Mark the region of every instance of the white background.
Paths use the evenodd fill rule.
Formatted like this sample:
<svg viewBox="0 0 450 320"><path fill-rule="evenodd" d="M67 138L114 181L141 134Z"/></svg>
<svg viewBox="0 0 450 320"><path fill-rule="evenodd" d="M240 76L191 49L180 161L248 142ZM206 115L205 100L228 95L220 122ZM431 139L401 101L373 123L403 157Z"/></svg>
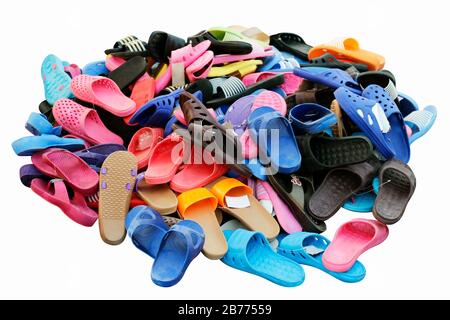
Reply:
<svg viewBox="0 0 450 320"><path fill-rule="evenodd" d="M62 298L225 299L412 298L449 298L450 274L449 242L450 212L448 204L450 193L448 185L449 143L449 47L448 32L450 28L446 1L299 1L174 1L40 1L2 1L0 5L1 53L0 89L1 95L1 157L0 298ZM367 269L367 277L362 283L350 285L342 283L315 269L305 267L306 281L302 286L289 289L277 286L263 279L229 268L219 261L210 261L202 256L193 262L181 283L171 288L158 288L150 279L151 259L133 247L128 238L122 246L110 247L100 240L96 225L90 229L74 224L58 210L21 185L18 173L21 165L29 163L29 159L16 157L9 145L12 141L27 134L24 124L30 112L35 111L44 97L40 74L40 63L49 52L81 66L103 58L103 51L124 35L134 34L145 40L153 30L160 30L186 37L210 26L232 24L257 26L270 34L285 31L299 33L308 43L317 44L342 36L352 36L360 40L361 47L384 54L388 68L396 74L399 90L414 97L422 108L429 104L436 104L439 112L437 123L430 133L413 145L411 165L418 180L416 192L402 221L390 229L391 233L386 242L360 257ZM341 223L359 216L371 218L371 214L358 215L342 210L330 222L326 236L332 238L336 229Z"/></svg>

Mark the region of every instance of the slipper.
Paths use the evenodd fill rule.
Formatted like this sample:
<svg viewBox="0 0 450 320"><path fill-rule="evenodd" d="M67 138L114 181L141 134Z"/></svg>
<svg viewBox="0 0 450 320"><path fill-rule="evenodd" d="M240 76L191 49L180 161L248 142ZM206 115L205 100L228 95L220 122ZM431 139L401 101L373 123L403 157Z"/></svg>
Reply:
<svg viewBox="0 0 450 320"><path fill-rule="evenodd" d="M361 49L357 40L353 38L347 38L343 40L339 40L329 44L325 44L314 47L309 51L308 56L309 60L319 57L326 53L329 53L334 56L340 60L348 62L353 62L367 65L369 70L382 70L385 64L385 58L375 53L365 50Z"/></svg>
<svg viewBox="0 0 450 320"><path fill-rule="evenodd" d="M31 183L31 189L38 195L52 204L58 207L73 221L81 225L89 227L93 225L97 219L97 213L88 207L83 195L75 190L70 192L74 195L70 198L69 191L63 180L56 179L49 182L43 179L35 178Z"/></svg>
<svg viewBox="0 0 450 320"><path fill-rule="evenodd" d="M298 89L302 81L302 79L291 72L283 72L284 79L284 83L280 86L283 91L288 95L295 93ZM277 75L280 73L276 72L259 72L257 73L253 73L246 76L242 78L242 82L247 86L249 86L258 82Z"/></svg>
<svg viewBox="0 0 450 320"><path fill-rule="evenodd" d="M414 111L404 118L405 124L412 129L412 134L409 139L410 144L411 144L426 134L433 126L436 120L437 116L437 111L436 107L432 106L426 106L423 110L419 111Z"/></svg>
<svg viewBox="0 0 450 320"><path fill-rule="evenodd" d="M339 88L334 94L340 106L349 117L367 136L371 141L374 146L386 159L390 159L394 157L395 153L386 135L390 126L383 109L376 101L370 100L355 94L344 88Z"/></svg>
<svg viewBox="0 0 450 320"><path fill-rule="evenodd" d="M211 68L208 74L208 78L222 77L227 76L235 76L241 78L251 73L254 73L259 65L262 65L262 60L247 60L243 61L233 62L220 66L216 66Z"/></svg>
<svg viewBox="0 0 450 320"><path fill-rule="evenodd" d="M248 122L248 118L251 114L252 108L253 103L256 97L255 95L249 95L241 98L237 100L228 108L226 113L224 117L224 123L230 123L233 127L233 129L238 136L241 136L247 128Z"/></svg>
<svg viewBox="0 0 450 320"><path fill-rule="evenodd" d="M261 41L251 37L253 36L250 32L250 37L243 34L241 30L236 30L230 27L229 28L223 27L214 27L207 30L212 36L221 41L241 41L246 42L252 44L257 44L264 47L268 45L266 41Z"/></svg>
<svg viewBox="0 0 450 320"><path fill-rule="evenodd" d="M389 232L388 227L378 221L362 219L355 219L341 226L337 231L332 242L326 249L322 257L323 264L328 270L336 272L346 272L352 269L360 255L372 248L382 243L388 236Z"/></svg>
<svg viewBox="0 0 450 320"><path fill-rule="evenodd" d="M144 127L137 131L132 138L128 146L128 152L134 154L138 162L138 168L139 170L147 167L149 160L151 152L158 142L160 142L163 138L163 130L160 128L154 128Z"/></svg>
<svg viewBox="0 0 450 320"><path fill-rule="evenodd" d="M279 243L278 253L302 265L307 265L323 271L328 274L341 281L349 283L354 283L362 281L366 274L365 266L356 260L351 269L345 272L334 272L327 269L324 265L322 259L324 252L330 246L330 241L323 236L317 234L301 232L287 236Z"/></svg>
<svg viewBox="0 0 450 320"><path fill-rule="evenodd" d="M125 223L125 218L129 210L130 202L137 174L137 162L135 158L131 153L124 151L119 151L111 154L104 162L100 173L99 211L99 228L101 237L104 242L111 245L118 245L123 242L126 236Z"/></svg>
<svg viewBox="0 0 450 320"><path fill-rule="evenodd" d="M42 173L32 164L27 164L29 165L25 165L20 168L20 179L23 185L29 188L31 186L31 182L35 179L39 179L44 180L48 182L50 179L49 177Z"/></svg>
<svg viewBox="0 0 450 320"><path fill-rule="evenodd" d="M183 140L183 138L175 133L173 133L168 137L157 143L151 151L149 156L148 167L145 173L145 179L148 184L162 184L170 182L174 177L183 160L186 144Z"/></svg>
<svg viewBox="0 0 450 320"><path fill-rule="evenodd" d="M251 53L238 55L232 54L228 54L216 55L214 56L213 65L227 64L235 62L243 61L248 60L264 58L265 57L271 56L275 53L270 46L265 47L255 44L252 45L253 48Z"/></svg>
<svg viewBox="0 0 450 320"><path fill-rule="evenodd" d="M312 184L303 179L303 183L299 176L295 175L289 175L278 174L267 177L271 185L285 202L289 207L296 220L299 222L303 230L309 232L322 233L326 231L326 223L317 220L310 216L306 209L306 205L314 190Z"/></svg>
<svg viewBox="0 0 450 320"><path fill-rule="evenodd" d="M148 42L149 53L151 57L155 59L156 61L161 62L168 63L172 52L176 50L186 46L185 40L162 31L154 31L150 36Z"/></svg>
<svg viewBox="0 0 450 320"><path fill-rule="evenodd" d="M302 171L312 173L317 171L330 170L336 168L363 162L369 159L373 153L373 147L369 139L362 136L358 136L342 138L334 138L323 136L309 136L297 136L297 142L299 147L302 151Z"/></svg>
<svg viewBox="0 0 450 320"><path fill-rule="evenodd" d="M270 36L270 44L275 47L281 51L287 51L304 60L308 60L308 55L309 51L312 47L305 42L301 37L295 34L291 33L281 33Z"/></svg>
<svg viewBox="0 0 450 320"><path fill-rule="evenodd" d="M322 132L336 124L337 124L337 119L334 113L328 109L318 104L312 103L305 103L297 106L291 109L289 113L289 119L291 122L293 127L302 133L313 134L317 134Z"/></svg>
<svg viewBox="0 0 450 320"><path fill-rule="evenodd" d="M279 226L273 217L267 211L255 197L251 188L235 179L229 178L220 178L215 182L210 184L210 191L214 194L218 201L221 210L229 214L244 224L248 228L253 231L257 231L263 233L270 241L276 238L280 231Z"/></svg>
<svg viewBox="0 0 450 320"><path fill-rule="evenodd" d="M60 99L54 105L53 110L53 114L57 123L70 133L77 136L90 143L95 144L104 144L108 143L123 144L122 138L107 129L101 120L96 110L84 107L81 105L69 99Z"/></svg>
<svg viewBox="0 0 450 320"><path fill-rule="evenodd" d="M169 229L160 214L154 210L146 206L137 206L129 211L125 220L125 226L128 235L137 248L148 255L153 258L157 256L162 240L168 231Z"/></svg>
<svg viewBox="0 0 450 320"><path fill-rule="evenodd" d="M123 91L129 87L130 85L134 83L146 73L147 66L147 62L145 58L140 56L135 56L129 60L121 62L121 65L113 69L110 69L110 72L107 77L115 82L119 88Z"/></svg>
<svg viewBox="0 0 450 320"><path fill-rule="evenodd" d="M54 55L48 55L44 60L41 67L41 75L44 85L45 95L46 99L51 106L58 100L64 98L72 98L73 96L70 85L72 80L70 76L65 72L63 62L59 58Z"/></svg>
<svg viewBox="0 0 450 320"><path fill-rule="evenodd" d="M182 278L191 262L198 256L202 249L205 241L205 235L203 230L200 225L193 221L182 221L173 226L165 235L161 242L159 250L154 262L151 273L152 281L159 286L164 287L171 287L178 283Z"/></svg>
<svg viewBox="0 0 450 320"><path fill-rule="evenodd" d="M360 213L370 213L373 211L373 207L376 199L376 194L372 191L367 191L359 194L357 194L348 199L343 206L344 209L355 212Z"/></svg>
<svg viewBox="0 0 450 320"><path fill-rule="evenodd" d="M249 231L248 228L239 221L235 219L232 219L221 225L221 230L224 232L228 230L229 231L235 231L241 229ZM277 238L273 239L275 240L269 241L270 246L275 253L276 252L279 242Z"/></svg>
<svg viewBox="0 0 450 320"><path fill-rule="evenodd" d="M188 43L195 45L206 40L212 41L209 49L216 55L225 54L234 54L239 55L244 54L248 54L252 52L253 48L251 44L243 41L223 41L216 38L210 33L208 31L204 30L195 35L188 38Z"/></svg>
<svg viewBox="0 0 450 320"><path fill-rule="evenodd" d="M378 192L373 210L374 217L379 221L385 224L390 225L397 223L402 217L410 199L411 199L416 187L416 179L413 172L409 166L397 160L392 160L385 163L380 170L379 177L379 187Z"/></svg>
<svg viewBox="0 0 450 320"><path fill-rule="evenodd" d="M315 218L321 221L325 221L331 218L341 208L345 201L367 187L371 184L380 167L380 163L376 158L372 158L367 161L362 163L352 165L331 170L327 175L321 185L312 196L308 204L309 213Z"/></svg>
<svg viewBox="0 0 450 320"><path fill-rule="evenodd" d="M191 153L191 158L189 162L185 164L181 170L176 174L170 182L170 188L176 192L181 193L189 190L203 187L227 173L229 169L226 165L216 163L211 155L208 154L198 147L193 146ZM201 159L196 159L200 155Z"/></svg>
<svg viewBox="0 0 450 320"><path fill-rule="evenodd" d="M281 286L288 287L293 287L301 285L304 281L305 275L303 268L295 262L276 253L272 249L269 243L262 233L252 232L240 229L241 230L231 231L226 230L224 233L228 244L229 250L222 259L225 264L233 268L259 276Z"/></svg>
<svg viewBox="0 0 450 320"><path fill-rule="evenodd" d="M94 104L119 117L124 117L129 115L135 110L135 102L123 94L120 89L114 81L108 78L102 77L97 77L85 75L80 75L72 80L71 87L74 94L78 99Z"/></svg>
<svg viewBox="0 0 450 320"><path fill-rule="evenodd" d="M287 112L287 107L285 99L279 94L273 91L267 90L261 90L254 94L255 98L252 105L252 110L256 110L257 108L269 106L277 112L283 116L286 116Z"/></svg>
<svg viewBox="0 0 450 320"><path fill-rule="evenodd" d="M307 64L300 64L300 67L313 67L332 68L336 68L345 71L350 68L356 68L360 72L368 72L368 67L366 64L354 63L339 61L336 57L329 53L322 54L323 55L313 59Z"/></svg>
<svg viewBox="0 0 450 320"><path fill-rule="evenodd" d="M121 144L102 144L93 146L84 150L78 151L74 153L76 155L86 162L88 165L98 173L99 173L103 163L109 155L117 151L126 151L126 148Z"/></svg>
<svg viewBox="0 0 450 320"><path fill-rule="evenodd" d="M249 118L249 125L250 135L254 142L256 142L261 150L260 155L262 155L267 159L263 159L265 162L270 163L271 169L287 174L295 172L300 169L301 159L301 155L291 125L287 119L270 107L262 107L253 111ZM277 130L279 141L273 141L272 130ZM280 155L279 145L283 145L283 156ZM271 162L267 162L268 158Z"/></svg>
<svg viewBox="0 0 450 320"><path fill-rule="evenodd" d="M339 69L328 69L324 71L319 73L314 73L307 69L309 68L294 68L294 74L306 80L326 86L333 89L337 89L343 87L348 90L352 92L360 95L362 91L360 85L346 72Z"/></svg>
<svg viewBox="0 0 450 320"><path fill-rule="evenodd" d="M212 67L214 60L214 54L212 51L208 50L188 67L186 69L186 74L190 82L193 82L197 80L207 78L208 75Z"/></svg>
<svg viewBox="0 0 450 320"><path fill-rule="evenodd" d="M36 136L39 136L45 134L51 135L60 136L62 132L62 126L55 127L49 122L47 116L41 113L32 112L29 117L26 123L25 128L31 133Z"/></svg>
<svg viewBox="0 0 450 320"><path fill-rule="evenodd" d="M171 190L167 184L150 185L145 181L144 176L144 172L138 175L136 182L136 191L139 197L150 207L155 210L160 214L164 216L175 213L177 209L178 201L175 193Z"/></svg>
<svg viewBox="0 0 450 320"><path fill-rule="evenodd" d="M205 235L205 242L203 248L203 252L206 257L210 259L215 260L222 258L227 252L228 248L226 240L220 228L215 212L218 202L215 196L205 188L197 188L178 195L178 210L180 217L186 220L192 220L198 223L203 228Z"/></svg>
<svg viewBox="0 0 450 320"><path fill-rule="evenodd" d="M105 61L95 61L97 62L92 62L88 64L82 68L82 74L93 76L106 76L110 73L106 65Z"/></svg>
<svg viewBox="0 0 450 320"><path fill-rule="evenodd" d="M148 48L148 44L134 36L129 36L119 40L115 43L113 48L105 50L105 54L130 59L128 58L140 57L144 57L149 55Z"/></svg>
<svg viewBox="0 0 450 320"><path fill-rule="evenodd" d="M35 153L39 151L54 147L68 150L73 151L84 149L85 142L80 139L64 138L53 135L44 135L38 136L34 136L24 137L17 140L12 143L12 147L15 153L19 156L31 156Z"/></svg>
<svg viewBox="0 0 450 320"><path fill-rule="evenodd" d="M393 73L387 70L383 70L379 71L369 71L358 74L356 80L364 90L371 85L377 85L383 88L390 95L391 99L397 103L399 95L396 86L396 81L395 77Z"/></svg>
<svg viewBox="0 0 450 320"><path fill-rule="evenodd" d="M133 87L130 97L136 104L136 110L137 110L148 102L154 98L155 92L155 84L156 86L155 80L146 73L142 77L136 81Z"/></svg>

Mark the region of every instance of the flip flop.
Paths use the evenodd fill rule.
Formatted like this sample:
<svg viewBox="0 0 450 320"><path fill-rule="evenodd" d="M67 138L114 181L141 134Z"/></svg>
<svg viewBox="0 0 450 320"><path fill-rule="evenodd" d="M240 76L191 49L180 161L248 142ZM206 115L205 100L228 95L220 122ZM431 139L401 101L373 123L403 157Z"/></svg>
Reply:
<svg viewBox="0 0 450 320"><path fill-rule="evenodd" d="M44 174L39 171L33 164L27 164L29 165L25 165L20 168L20 173L19 173L22 184L26 187L30 188L31 184L31 182L35 179L39 179L44 180L48 182L50 178Z"/></svg>
<svg viewBox="0 0 450 320"><path fill-rule="evenodd" d="M286 116L287 112L287 107L285 99L279 94L273 91L267 90L261 90L254 93L255 97L252 106L252 110L256 110L257 108L269 106L283 116Z"/></svg>
<svg viewBox="0 0 450 320"><path fill-rule="evenodd" d="M215 260L222 258L227 252L228 248L226 240L220 228L215 212L218 202L215 196L205 188L197 188L178 195L178 210L180 217L186 220L192 220L198 223L203 228L205 235L205 242L203 248L203 252L206 257L210 259Z"/></svg>
<svg viewBox="0 0 450 320"><path fill-rule="evenodd" d="M235 179L229 178L222 178L210 184L210 190L217 199L221 210L229 214L244 224L248 228L253 231L257 231L263 233L270 241L276 238L280 231L279 226L273 217L267 211L255 197L251 188Z"/></svg>
<svg viewBox="0 0 450 320"><path fill-rule="evenodd" d="M216 55L225 54L234 54L239 55L244 54L248 54L252 52L253 48L251 44L243 41L223 41L216 38L210 33L208 31L204 30L195 35L188 38L188 43L195 45L206 40L212 41L209 49Z"/></svg>
<svg viewBox="0 0 450 320"><path fill-rule="evenodd" d="M327 175L321 185L312 196L308 204L309 213L316 219L323 221L330 219L342 207L346 200L367 187L371 184L380 167L379 160L372 158L367 161L362 163L352 165L331 170Z"/></svg>
<svg viewBox="0 0 450 320"><path fill-rule="evenodd" d="M146 206L137 206L129 211L125 220L125 226L128 235L137 248L154 259L157 255L162 241L169 229L160 214L154 210Z"/></svg>
<svg viewBox="0 0 450 320"><path fill-rule="evenodd" d="M409 139L407 134L403 117L395 102L391 99L388 92L387 92L381 87L377 85L370 85L364 90L363 95L366 98L378 102L383 109L386 117L388 119L390 126L390 130L386 133L386 137L390 143L395 154L395 158L404 162L408 163L410 159L410 146Z"/></svg>
<svg viewBox="0 0 450 320"><path fill-rule="evenodd" d="M124 151L119 151L111 154L104 162L100 172L99 212L99 228L101 237L104 242L110 245L118 245L123 242L126 236L125 223L125 218L129 210L130 202L137 174L137 162L135 158L131 153Z"/></svg>
<svg viewBox="0 0 450 320"><path fill-rule="evenodd" d="M263 64L262 60L252 59L254 60L247 60L229 63L225 65L212 67L208 74L208 78L222 77L229 76L235 76L241 78L251 73L255 72L258 66Z"/></svg>
<svg viewBox="0 0 450 320"><path fill-rule="evenodd" d="M352 269L360 255L372 248L382 243L388 236L389 232L388 227L378 221L362 219L355 219L339 227L332 242L326 249L322 257L323 264L328 270L336 272L346 272Z"/></svg>
<svg viewBox="0 0 450 320"><path fill-rule="evenodd" d="M145 179L148 184L162 184L170 182L174 177L182 163L184 154L186 148L186 144L183 140L183 138L175 133L173 133L168 137L157 143L150 153L148 164L148 167L145 173Z"/></svg>
<svg viewBox="0 0 450 320"><path fill-rule="evenodd" d="M63 180L56 179L49 182L46 180L37 178L32 180L31 187L32 191L50 203L58 207L73 221L81 225L89 227L93 225L97 219L97 213L88 207L83 195L75 190L72 191L73 196L70 198L68 189Z"/></svg>
<svg viewBox="0 0 450 320"><path fill-rule="evenodd" d="M313 134L317 134L322 132L336 124L337 124L337 119L334 113L328 109L318 104L310 103L305 103L297 106L291 109L289 113L289 119L295 129L302 133Z"/></svg>
<svg viewBox="0 0 450 320"><path fill-rule="evenodd" d="M369 139L362 136L358 136L342 138L334 138L323 136L309 136L297 136L297 142L299 147L302 151L302 171L311 173L317 171L330 170L336 168L363 162L369 159L373 153L373 147Z"/></svg>
<svg viewBox="0 0 450 320"><path fill-rule="evenodd" d="M412 134L409 139L410 144L411 144L426 134L433 126L436 120L437 116L437 111L436 107L432 106L426 106L423 110L419 111L414 111L404 118L405 124L411 128Z"/></svg>
<svg viewBox="0 0 450 320"><path fill-rule="evenodd" d="M101 120L96 110L84 107L81 105L69 99L59 99L54 105L53 110L53 114L57 123L70 133L77 136L90 143L95 144L104 144L108 143L123 144L122 138L107 129Z"/></svg>
<svg viewBox="0 0 450 320"><path fill-rule="evenodd" d="M86 163L98 173L100 172L101 167L108 156L113 153L117 151L124 151L127 149L123 145L119 144L103 144L99 145L93 146L84 150L78 151L74 153L76 155L86 162Z"/></svg>
<svg viewBox="0 0 450 320"><path fill-rule="evenodd" d="M138 162L138 170L142 169L148 166L148 164L151 152L158 142L160 142L163 138L163 130L160 128L154 128L144 127L137 131L132 138L128 146L128 152L134 154Z"/></svg>
<svg viewBox="0 0 450 320"><path fill-rule="evenodd" d="M162 31L154 31L150 36L148 42L149 53L151 57L155 59L156 61L168 63L172 52L176 50L186 46L185 40Z"/></svg>
<svg viewBox="0 0 450 320"><path fill-rule="evenodd" d="M45 96L47 101L52 105L58 100L64 98L72 98L73 96L70 85L72 80L70 76L65 72L63 62L59 58L54 55L48 55L44 60L41 67L41 76L44 84Z"/></svg>
<svg viewBox="0 0 450 320"><path fill-rule="evenodd" d="M191 262L198 256L202 249L205 241L205 235L203 230L200 225L193 221L182 221L171 227L162 240L158 253L153 264L151 273L152 281L156 284L163 287L171 287L178 283L182 278Z"/></svg>
<svg viewBox="0 0 450 320"><path fill-rule="evenodd" d="M107 76L109 73L109 71L104 60L100 61L92 62L82 68L82 74L93 76Z"/></svg>
<svg viewBox="0 0 450 320"><path fill-rule="evenodd" d="M326 69L325 71L318 73L314 73L307 69L309 68L294 68L294 74L306 80L316 83L320 84L333 89L344 88L352 92L360 95L362 91L360 86L347 72L337 69Z"/></svg>
<svg viewBox="0 0 450 320"><path fill-rule="evenodd" d="M149 55L148 49L148 45L144 41L140 40L135 36L128 36L119 40L115 43L113 48L105 50L106 55L110 55L126 58L140 57L144 57Z"/></svg>
<svg viewBox="0 0 450 320"><path fill-rule="evenodd" d="M390 225L397 223L401 219L414 192L416 187L416 179L414 174L410 167L400 161L392 160L385 163L380 170L379 177L379 188L375 203L373 210L374 217L379 221L385 224Z"/></svg>
<svg viewBox="0 0 450 320"><path fill-rule="evenodd" d="M302 265L307 265L323 271L328 274L341 281L349 283L354 283L362 281L366 274L365 267L357 260L347 272L334 272L327 269L325 267L322 260L323 254L330 244L329 240L323 236L317 234L300 232L295 234L290 235L284 238L279 244L278 253Z"/></svg>
<svg viewBox="0 0 450 320"><path fill-rule="evenodd" d="M66 138L59 137L54 135L47 135L46 134L39 136L34 136L24 137L17 140L12 143L12 147L15 153L19 156L31 156L35 153L50 148L57 148L66 149L71 151L75 151L79 150L84 149L85 145L84 141L80 139Z"/></svg>
<svg viewBox="0 0 450 320"><path fill-rule="evenodd" d="M329 53L322 54L323 55L313 59L306 64L300 64L300 67L312 67L333 68L337 68L345 71L352 67L357 69L357 71L362 72L368 72L368 67L366 64L354 63L339 61L336 57Z"/></svg>
<svg viewBox="0 0 450 320"><path fill-rule="evenodd" d="M232 219L221 225L221 230L224 232L228 230L229 231L235 231L241 229L249 231L248 228L239 221L235 219ZM276 252L279 242L277 238L273 239L275 240L269 241L269 242L272 249L273 250Z"/></svg>
<svg viewBox="0 0 450 320"><path fill-rule="evenodd" d="M295 93L298 89L302 81L302 79L291 72L285 72L281 74L283 74L285 82L280 86L283 91L288 95ZM277 75L280 73L276 72L259 72L257 73L253 73L246 76L242 78L242 82L247 86L249 86L258 82Z"/></svg>
<svg viewBox="0 0 450 320"><path fill-rule="evenodd" d="M62 126L55 127L49 122L47 116L40 113L32 112L29 117L26 123L25 128L31 133L36 136L39 136L45 134L51 135L60 136L62 132Z"/></svg>
<svg viewBox="0 0 450 320"><path fill-rule="evenodd" d="M248 122L248 118L251 114L252 108L253 103L256 97L255 95L249 95L241 98L235 101L228 109L224 117L224 123L230 123L233 127L233 129L237 135L241 136L247 128Z"/></svg>
<svg viewBox="0 0 450 320"><path fill-rule="evenodd" d="M229 247L228 251L221 261L231 267L261 277L281 286L288 287L293 287L301 285L304 281L305 277L304 271L302 267L291 260L278 254L273 251L269 243L262 233L252 232L240 229L235 231L226 230L224 233Z"/></svg>
<svg viewBox="0 0 450 320"><path fill-rule="evenodd" d="M164 216L175 213L177 209L178 201L175 193L171 190L167 184L151 185L145 182L144 176L144 172L138 175L136 182L136 191L139 197L150 207L155 210L160 214Z"/></svg>
<svg viewBox="0 0 450 320"><path fill-rule="evenodd" d="M111 79L103 77L97 77L85 75L81 75L74 78L71 83L71 87L74 94L78 99L94 104L119 117L125 117L131 114L135 109L135 102L123 94L117 84Z"/></svg>
<svg viewBox="0 0 450 320"><path fill-rule="evenodd" d="M345 38L347 39L334 41L329 44L325 44L313 47L309 52L308 55L309 60L319 57L326 53L330 53L331 54L340 60L348 62L353 62L367 65L369 70L382 70L385 64L385 58L375 53L365 50L361 49L357 40L353 38Z"/></svg>
<svg viewBox="0 0 450 320"><path fill-rule="evenodd" d="M308 53L312 46L308 45L301 37L295 34L291 33L278 33L280 34L270 35L270 44L272 45L281 51L287 51L293 54L303 60L308 60Z"/></svg>
<svg viewBox="0 0 450 320"><path fill-rule="evenodd" d="M126 89L135 82L139 79L146 73L147 67L147 62L145 58L140 56L136 56L127 61L123 60L120 65L115 68L111 70L107 77L115 82L122 91Z"/></svg>

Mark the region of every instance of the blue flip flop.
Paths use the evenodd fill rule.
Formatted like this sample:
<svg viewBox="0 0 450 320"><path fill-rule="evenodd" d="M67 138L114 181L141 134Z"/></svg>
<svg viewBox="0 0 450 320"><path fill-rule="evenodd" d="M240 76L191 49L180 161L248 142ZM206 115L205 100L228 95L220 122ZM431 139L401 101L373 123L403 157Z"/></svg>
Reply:
<svg viewBox="0 0 450 320"><path fill-rule="evenodd" d="M45 115L40 113L32 112L29 117L26 123L25 128L31 133L36 136L39 136L45 134L60 136L62 131L62 127L60 126L55 127L50 123Z"/></svg>
<svg viewBox="0 0 450 320"><path fill-rule="evenodd" d="M352 92L360 95L362 91L360 85L346 72L339 69L329 69L321 73L315 73L311 72L306 69L302 68L294 68L294 74L306 80L321 84L331 88L336 89L343 87Z"/></svg>
<svg viewBox="0 0 450 320"><path fill-rule="evenodd" d="M363 92L363 97L378 102L382 108L389 122L391 129L385 134L395 154L393 157L405 163L408 163L410 159L410 145L403 117L395 102L391 98L388 92L378 85L369 85Z"/></svg>
<svg viewBox="0 0 450 320"><path fill-rule="evenodd" d="M427 106L422 110L418 111L414 111L404 118L405 123L412 129L412 135L409 139L410 143L411 144L426 134L433 126L436 120L437 116L437 111L436 107L432 106Z"/></svg>
<svg viewBox="0 0 450 320"><path fill-rule="evenodd" d="M365 267L358 260L349 271L341 273L330 271L325 268L322 261L322 256L326 249L330 245L330 241L322 235L312 233L300 232L298 233L292 234L284 238L280 243L277 251L282 255L300 264L310 266L321 270L341 281L349 283L355 283L363 280L366 274Z"/></svg>
<svg viewBox="0 0 450 320"><path fill-rule="evenodd" d="M146 206L136 206L135 208L131 209L127 215L125 222L125 225L127 232L133 243L136 247L153 258L156 257L162 241L169 229L168 227L159 213L153 209Z"/></svg>
<svg viewBox="0 0 450 320"><path fill-rule="evenodd" d="M228 244L228 252L220 261L233 268L259 276L281 286L288 287L293 287L301 285L304 281L305 275L303 268L298 264L291 260L273 251L268 241L262 233L240 229L235 231L225 230L224 234Z"/></svg>
<svg viewBox="0 0 450 320"><path fill-rule="evenodd" d="M182 278L189 265L199 254L203 247L205 239L205 235L203 230L200 225L193 221L183 220L174 225L165 235L161 242L158 252L153 265L151 273L152 281L156 284L163 287L169 287L178 283Z"/></svg>
<svg viewBox="0 0 450 320"><path fill-rule="evenodd" d="M347 209L347 210L359 213L371 213L376 199L376 195L372 190L371 192L367 192L360 194L358 194L347 200L344 205L343 208Z"/></svg>
<svg viewBox="0 0 450 320"><path fill-rule="evenodd" d="M54 135L49 135L45 134L38 136L30 136L22 138L17 140L12 143L12 147L15 153L19 156L32 156L36 152L49 148L58 148L65 149L71 151L75 151L80 150L85 148L85 143L82 139L66 138L59 137Z"/></svg>
<svg viewBox="0 0 450 320"><path fill-rule="evenodd" d="M253 111L249 117L249 131L251 137L257 144L266 157L270 159L271 167L281 173L288 174L294 173L300 169L301 161L301 156L293 130L289 121L279 113L272 108L268 107L261 107ZM278 130L279 136L279 140L272 146L272 138L275 133L271 130ZM283 153L281 156L279 146L283 146Z"/></svg>
<svg viewBox="0 0 450 320"><path fill-rule="evenodd" d="M52 105L59 99L68 98L73 98L73 94L71 90L70 84L72 79L65 71L63 62L59 58L54 55L48 55L44 60L41 67L41 76L44 84L45 96L47 101Z"/></svg>
<svg viewBox="0 0 450 320"><path fill-rule="evenodd" d="M345 88L339 88L334 93L335 96L341 107L350 118L365 134L371 141L376 149L387 159L391 159L396 155L391 145L386 136L382 131L375 115L374 112L382 113L382 116L385 117L382 109L376 101L370 100L353 93Z"/></svg>
<svg viewBox="0 0 450 320"><path fill-rule="evenodd" d="M95 61L97 62L92 62L88 64L82 68L82 73L86 75L95 76L104 76L108 75L110 71L107 69L105 61Z"/></svg>
<svg viewBox="0 0 450 320"><path fill-rule="evenodd" d="M303 134L317 134L322 132L336 124L337 120L336 116L333 112L326 108L318 104L312 103L305 103L294 107L290 110L289 115L289 119L291 122L293 127Z"/></svg>

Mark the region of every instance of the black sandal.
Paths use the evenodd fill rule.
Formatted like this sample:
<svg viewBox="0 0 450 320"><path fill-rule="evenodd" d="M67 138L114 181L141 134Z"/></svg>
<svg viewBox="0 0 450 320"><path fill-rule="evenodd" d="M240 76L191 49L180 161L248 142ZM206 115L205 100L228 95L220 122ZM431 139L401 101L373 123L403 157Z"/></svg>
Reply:
<svg viewBox="0 0 450 320"><path fill-rule="evenodd" d="M253 48L251 44L246 42L240 41L222 41L217 39L210 33L208 31L204 30L195 35L188 38L188 42L194 46L203 41L207 40L211 41L211 46L210 44L209 50L213 51L215 55L224 54L233 54L235 55L248 54L252 52Z"/></svg>

